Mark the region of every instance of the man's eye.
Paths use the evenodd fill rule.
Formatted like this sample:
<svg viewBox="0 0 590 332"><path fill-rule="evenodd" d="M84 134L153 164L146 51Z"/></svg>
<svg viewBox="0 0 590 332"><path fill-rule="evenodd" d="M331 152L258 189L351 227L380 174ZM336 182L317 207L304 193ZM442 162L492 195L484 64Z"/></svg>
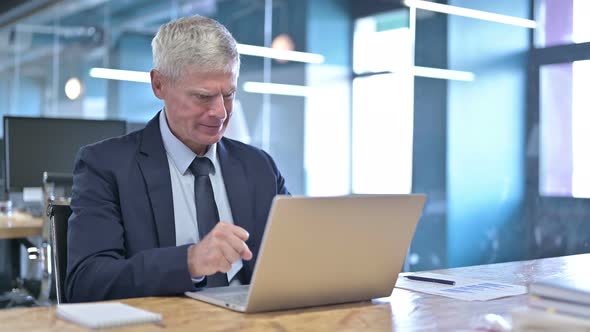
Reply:
<svg viewBox="0 0 590 332"><path fill-rule="evenodd" d="M193 95L198 99L203 100L210 100L212 97L213 96L198 94Z"/></svg>
<svg viewBox="0 0 590 332"><path fill-rule="evenodd" d="M235 92L231 92L230 94L227 94L223 96L225 99L230 99L234 97Z"/></svg>

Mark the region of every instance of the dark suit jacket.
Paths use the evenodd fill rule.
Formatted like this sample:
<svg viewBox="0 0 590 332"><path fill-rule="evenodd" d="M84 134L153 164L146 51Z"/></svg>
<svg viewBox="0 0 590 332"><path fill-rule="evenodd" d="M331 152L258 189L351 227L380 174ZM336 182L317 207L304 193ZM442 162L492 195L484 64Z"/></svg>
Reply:
<svg viewBox="0 0 590 332"><path fill-rule="evenodd" d="M177 247L175 243L175 226L170 173L166 154L161 137L157 114L143 130L83 147L79 152L75 163L73 192L71 206L73 212L69 220L68 235L68 258L65 290L68 301L75 302L134 297L178 294L194 289L187 265L187 245ZM288 194L284 180L271 157L261 150L224 137L218 144L218 154L234 222L251 233L247 243L255 258L250 261L244 261L243 274L246 284L250 281L272 200L276 194Z"/></svg>

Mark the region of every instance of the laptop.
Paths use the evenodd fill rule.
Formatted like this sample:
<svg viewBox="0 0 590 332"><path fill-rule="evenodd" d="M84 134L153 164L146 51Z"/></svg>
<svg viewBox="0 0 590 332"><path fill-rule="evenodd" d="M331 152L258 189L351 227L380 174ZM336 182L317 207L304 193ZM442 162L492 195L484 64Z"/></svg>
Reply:
<svg viewBox="0 0 590 332"><path fill-rule="evenodd" d="M250 285L207 288L194 292L185 292L189 297L240 312L253 313L368 300L391 295L425 203L426 195L359 195L335 197L304 197L276 196L273 201Z"/></svg>

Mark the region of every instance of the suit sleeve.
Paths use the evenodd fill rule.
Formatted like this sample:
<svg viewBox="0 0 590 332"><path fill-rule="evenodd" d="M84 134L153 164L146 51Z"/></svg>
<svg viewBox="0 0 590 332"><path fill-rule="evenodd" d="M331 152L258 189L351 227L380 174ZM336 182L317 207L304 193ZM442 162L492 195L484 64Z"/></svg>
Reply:
<svg viewBox="0 0 590 332"><path fill-rule="evenodd" d="M187 246L146 249L128 258L125 243L125 229L121 213L116 177L106 164L110 162L110 157L102 155L92 147L85 147L78 154L74 171L74 181L71 205L72 213L68 225L68 252L67 273L65 285L66 297L69 302L80 302L146 296L171 295L194 289L187 266Z"/></svg>
<svg viewBox="0 0 590 332"><path fill-rule="evenodd" d="M290 195L290 193L287 188L286 186L286 182L284 178L280 172L276 164L271 156L266 152L262 150L261 150L266 158L272 170L275 177L276 183L276 191L277 195Z"/></svg>

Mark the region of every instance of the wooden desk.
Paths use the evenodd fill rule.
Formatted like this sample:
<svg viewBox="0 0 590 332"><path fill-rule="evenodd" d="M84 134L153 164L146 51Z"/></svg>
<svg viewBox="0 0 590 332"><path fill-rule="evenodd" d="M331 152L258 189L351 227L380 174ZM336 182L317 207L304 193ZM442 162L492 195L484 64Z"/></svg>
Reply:
<svg viewBox="0 0 590 332"><path fill-rule="evenodd" d="M32 236L41 235L43 227L43 218L36 218L24 213L16 212L9 216L0 216L0 239L7 239L22 238Z"/></svg>
<svg viewBox="0 0 590 332"><path fill-rule="evenodd" d="M491 313L508 317L511 310L526 304L526 295L507 298L484 302L469 302L413 292L400 289L395 289L391 297L366 302L260 314L241 314L182 297L143 298L123 300L127 304L163 314L164 329L194 331L212 330L233 331L366 331L423 330L442 331L475 330L478 326L474 322L485 315ZM478 278L524 285L540 279L551 278L573 279L587 274L590 261L590 254L572 256L451 269L436 271L444 274ZM56 318L54 307L43 307L0 311L0 331L85 331L85 329ZM163 327L155 325L138 325L108 331L162 331Z"/></svg>

